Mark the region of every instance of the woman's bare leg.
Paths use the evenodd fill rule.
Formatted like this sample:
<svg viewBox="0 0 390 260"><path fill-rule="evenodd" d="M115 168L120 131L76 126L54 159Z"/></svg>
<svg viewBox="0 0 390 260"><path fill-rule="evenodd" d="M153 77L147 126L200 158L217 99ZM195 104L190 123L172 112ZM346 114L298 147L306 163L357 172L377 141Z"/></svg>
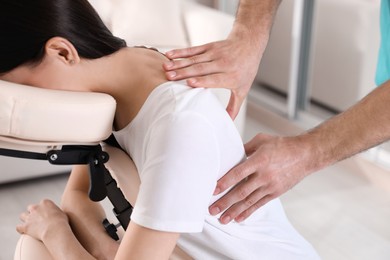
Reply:
<svg viewBox="0 0 390 260"><path fill-rule="evenodd" d="M16 247L14 256L14 260L52 260L52 258L49 252L41 241L39 241L32 237L27 235L21 235Z"/></svg>

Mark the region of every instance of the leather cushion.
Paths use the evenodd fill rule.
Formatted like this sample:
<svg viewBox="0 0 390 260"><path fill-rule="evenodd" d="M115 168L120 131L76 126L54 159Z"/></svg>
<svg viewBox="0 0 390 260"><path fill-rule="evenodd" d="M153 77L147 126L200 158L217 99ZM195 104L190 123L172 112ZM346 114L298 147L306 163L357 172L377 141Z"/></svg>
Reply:
<svg viewBox="0 0 390 260"><path fill-rule="evenodd" d="M106 94L98 93L76 92L44 89L12 83L4 81L0 81L0 136L12 137L24 140L50 142L97 142L105 139L111 134L113 119L115 114L116 102L112 97Z"/></svg>

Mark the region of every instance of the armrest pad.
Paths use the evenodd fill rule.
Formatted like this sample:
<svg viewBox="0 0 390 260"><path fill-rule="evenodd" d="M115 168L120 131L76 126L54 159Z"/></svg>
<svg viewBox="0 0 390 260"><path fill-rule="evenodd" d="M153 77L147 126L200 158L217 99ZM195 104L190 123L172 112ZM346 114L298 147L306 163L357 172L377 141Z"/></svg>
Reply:
<svg viewBox="0 0 390 260"><path fill-rule="evenodd" d="M111 175L116 181L118 186L121 190L125 197L133 207L135 204L139 189L140 184L140 180L137 169L134 163L127 153L118 148L116 148L106 144L103 144L103 150L107 152L111 157L105 165L109 171Z"/></svg>
<svg viewBox="0 0 390 260"><path fill-rule="evenodd" d="M106 94L99 93L75 92L44 89L12 83L4 81L0 81L0 136L10 137L30 141L55 142L78 142L83 143L94 142L98 142L105 139L111 134L113 119L115 114L116 102L112 97Z"/></svg>

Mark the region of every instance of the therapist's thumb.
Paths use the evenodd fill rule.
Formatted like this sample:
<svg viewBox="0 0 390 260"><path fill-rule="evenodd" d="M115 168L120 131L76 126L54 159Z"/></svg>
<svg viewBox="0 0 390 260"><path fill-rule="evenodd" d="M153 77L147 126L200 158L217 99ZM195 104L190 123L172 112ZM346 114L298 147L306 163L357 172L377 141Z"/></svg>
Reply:
<svg viewBox="0 0 390 260"><path fill-rule="evenodd" d="M232 91L229 101L228 106L227 104L226 110L229 115L232 119L233 120L236 118L240 110L241 105L243 101L243 99L242 99L235 94L236 93Z"/></svg>

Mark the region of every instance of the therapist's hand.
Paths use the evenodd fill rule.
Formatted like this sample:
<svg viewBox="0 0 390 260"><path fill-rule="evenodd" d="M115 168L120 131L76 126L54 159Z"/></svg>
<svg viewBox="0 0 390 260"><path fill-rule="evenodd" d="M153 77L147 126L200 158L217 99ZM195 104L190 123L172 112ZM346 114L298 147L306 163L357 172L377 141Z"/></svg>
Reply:
<svg viewBox="0 0 390 260"><path fill-rule="evenodd" d="M240 222L244 220L259 208L271 200L278 197L291 188L306 176L309 172L304 160L310 156L309 149L305 149L299 142L299 138L289 137L277 137L261 134L259 134L245 145L245 148L248 159L231 170L223 177L219 180L214 194L216 195L222 192L238 183L240 183L212 205L208 209L213 216L226 210L220 217L220 222L226 224L233 220Z"/></svg>
<svg viewBox="0 0 390 260"><path fill-rule="evenodd" d="M172 60L167 62L163 66L166 72L167 79L172 80L179 80L186 79L189 86L194 87L217 88L225 88L230 89L232 93L226 110L233 119L236 117L244 100L248 93L258 69L259 64L268 39L264 39L264 43L255 42L251 41L249 36L247 37L241 33L232 32L226 40L214 42L199 46L182 49L173 50L166 53L167 57Z"/></svg>

